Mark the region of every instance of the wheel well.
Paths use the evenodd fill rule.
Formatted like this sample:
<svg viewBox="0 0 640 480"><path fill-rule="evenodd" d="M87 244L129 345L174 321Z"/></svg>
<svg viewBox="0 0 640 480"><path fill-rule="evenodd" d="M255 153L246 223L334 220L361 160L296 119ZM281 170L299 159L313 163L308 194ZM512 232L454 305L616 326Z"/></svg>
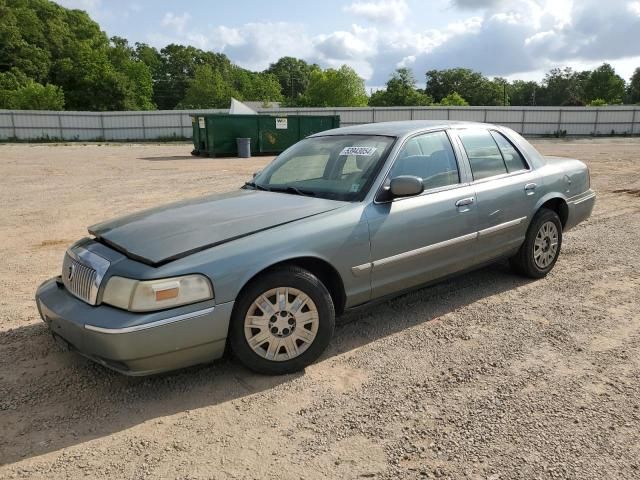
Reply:
<svg viewBox="0 0 640 480"><path fill-rule="evenodd" d="M346 303L346 295L343 282L341 276L332 265L325 261L314 257L300 257L286 260L270 266L255 274L245 285L246 286L254 279L266 272L282 266L293 265L307 270L317 277L325 286L331 295L334 305L336 315L343 313Z"/></svg>
<svg viewBox="0 0 640 480"><path fill-rule="evenodd" d="M564 229L568 218L568 206L566 202L561 198L554 198L545 202L541 207L549 209L557 213Z"/></svg>

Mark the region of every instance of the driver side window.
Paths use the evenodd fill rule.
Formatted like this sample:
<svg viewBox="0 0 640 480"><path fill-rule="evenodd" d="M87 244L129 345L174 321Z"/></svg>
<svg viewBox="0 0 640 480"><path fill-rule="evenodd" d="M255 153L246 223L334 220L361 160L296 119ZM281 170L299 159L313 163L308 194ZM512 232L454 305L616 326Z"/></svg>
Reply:
<svg viewBox="0 0 640 480"><path fill-rule="evenodd" d="M400 152L391 170L390 178L402 175L410 175L422 178L425 190L458 184L460 180L458 168L453 149L446 132L438 131L416 136L407 141Z"/></svg>

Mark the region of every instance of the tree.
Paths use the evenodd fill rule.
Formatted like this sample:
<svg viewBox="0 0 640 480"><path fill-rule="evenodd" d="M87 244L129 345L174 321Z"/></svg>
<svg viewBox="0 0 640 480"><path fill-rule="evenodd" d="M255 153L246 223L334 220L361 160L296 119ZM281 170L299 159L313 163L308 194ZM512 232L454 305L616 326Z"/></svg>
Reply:
<svg viewBox="0 0 640 480"><path fill-rule="evenodd" d="M153 92L153 85L150 67L136 58L136 52L129 45L127 40L119 37L112 37L111 42L112 46L109 50L109 58L116 71L119 82L124 90L124 96L122 109L127 110L151 110L155 108L152 100Z"/></svg>
<svg viewBox="0 0 640 480"><path fill-rule="evenodd" d="M319 66L315 64L309 64L303 60L292 57L282 57L276 62L271 64L265 72L275 75L281 87L281 91L287 104L294 106L298 101L300 96L305 94L310 83L312 72L320 70Z"/></svg>
<svg viewBox="0 0 640 480"><path fill-rule="evenodd" d="M510 101L510 105L519 106L528 106L537 105L536 97L541 88L537 82L533 81L528 81L516 80L507 86Z"/></svg>
<svg viewBox="0 0 640 480"><path fill-rule="evenodd" d="M640 103L640 67L636 68L630 80L627 91L627 95L629 103Z"/></svg>
<svg viewBox="0 0 640 480"><path fill-rule="evenodd" d="M30 79L26 85L19 88L13 92L13 99L9 108L25 110L64 110L64 93L60 87L53 85L42 85Z"/></svg>
<svg viewBox="0 0 640 480"><path fill-rule="evenodd" d="M3 0L0 4L0 72L18 71L34 82L18 96L23 104L35 103L40 104L43 96L48 99L45 103L60 105L60 99L63 91L66 106L71 109L86 110L100 110L134 108L148 108L152 106L143 99L150 96L149 85L145 80L145 72L141 67L130 62L116 66L111 61L112 49L126 51L126 41L119 39L112 48L106 35L84 11L66 9L48 0ZM119 52L113 58L120 58Z"/></svg>
<svg viewBox="0 0 640 480"><path fill-rule="evenodd" d="M323 71L317 70L312 73L307 93L300 99L300 103L304 106L319 107L358 107L367 105L367 97L363 79L359 77L355 71L346 65L344 65L338 69L327 69Z"/></svg>
<svg viewBox="0 0 640 480"><path fill-rule="evenodd" d="M425 93L431 96L434 100L438 102L451 93L456 92L466 99L472 105L503 105L504 97L503 85L498 82L494 82L485 77L481 73L465 68L454 68L443 70L431 70L426 73L426 84Z"/></svg>
<svg viewBox="0 0 640 480"><path fill-rule="evenodd" d="M625 93L625 84L624 79L618 75L610 64L604 63L589 74L584 86L585 101L589 102L596 99L601 99L610 104L621 103Z"/></svg>
<svg viewBox="0 0 640 480"><path fill-rule="evenodd" d="M208 65L228 80L231 75L232 64L224 54L204 51L194 47L171 44L160 50L160 64L154 74L154 95L153 100L159 109L174 109L183 100L192 81L195 77L196 69L201 66Z"/></svg>
<svg viewBox="0 0 640 480"><path fill-rule="evenodd" d="M415 78L410 70L406 68L399 68L392 76L386 85L386 90L380 90L372 94L369 100L369 106L422 106L432 104L432 98L422 92L417 90Z"/></svg>
<svg viewBox="0 0 640 480"><path fill-rule="evenodd" d="M179 105L182 108L228 108L232 97L240 97L239 93L232 88L230 84L225 80L220 72L208 64L195 67L194 79L190 81L184 98Z"/></svg>
<svg viewBox="0 0 640 480"><path fill-rule="evenodd" d="M64 107L64 94L60 87L53 85L43 85L28 78L16 69L11 72L0 73L0 108L28 110L62 110Z"/></svg>
<svg viewBox="0 0 640 480"><path fill-rule="evenodd" d="M576 72L569 66L564 68L553 68L546 74L543 80L541 90L537 96L537 103L540 105L546 105L550 106L563 105L580 106L585 104L584 87L590 72Z"/></svg>
<svg viewBox="0 0 640 480"><path fill-rule="evenodd" d="M445 97L440 101L439 105L446 106L468 106L469 104L461 95L454 91Z"/></svg>

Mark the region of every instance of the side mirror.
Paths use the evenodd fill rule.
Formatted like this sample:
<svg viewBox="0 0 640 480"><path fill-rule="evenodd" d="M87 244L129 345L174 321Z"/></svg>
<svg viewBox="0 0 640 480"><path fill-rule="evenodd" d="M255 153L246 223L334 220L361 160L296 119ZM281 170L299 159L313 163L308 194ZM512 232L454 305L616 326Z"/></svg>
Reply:
<svg viewBox="0 0 640 480"><path fill-rule="evenodd" d="M424 186L423 181L420 177L408 175L403 175L391 179L390 184L390 192L393 197L403 197L419 195L424 191Z"/></svg>

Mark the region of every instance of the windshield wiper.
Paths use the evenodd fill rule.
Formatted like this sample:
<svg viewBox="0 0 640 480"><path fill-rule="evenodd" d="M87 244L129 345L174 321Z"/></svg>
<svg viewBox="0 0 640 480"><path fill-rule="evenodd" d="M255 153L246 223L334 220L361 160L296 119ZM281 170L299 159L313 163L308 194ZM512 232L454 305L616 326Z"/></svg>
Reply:
<svg viewBox="0 0 640 480"><path fill-rule="evenodd" d="M258 184L254 182L245 182L244 185L246 187L250 187L255 189L257 190L270 191L272 190L268 188Z"/></svg>
<svg viewBox="0 0 640 480"><path fill-rule="evenodd" d="M288 186L284 187L270 187L270 191L286 193L291 193L303 196L316 196L315 192L308 190L300 189L296 187L292 186Z"/></svg>

